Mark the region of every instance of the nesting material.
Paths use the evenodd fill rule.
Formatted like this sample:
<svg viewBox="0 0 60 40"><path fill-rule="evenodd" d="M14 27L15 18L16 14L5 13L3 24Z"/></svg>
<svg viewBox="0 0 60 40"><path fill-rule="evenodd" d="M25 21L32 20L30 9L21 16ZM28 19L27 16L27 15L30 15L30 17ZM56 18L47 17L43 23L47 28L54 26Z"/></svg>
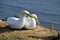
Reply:
<svg viewBox="0 0 60 40"><path fill-rule="evenodd" d="M5 23L5 21L0 20L0 27L5 27L9 24Z"/></svg>
<svg viewBox="0 0 60 40"><path fill-rule="evenodd" d="M52 32L50 29L40 26L37 25L36 29L32 30L23 30L25 29L19 30L12 30L8 28L2 29L4 28L0 29L0 39L8 40L10 39L11 40L13 39L14 40L20 39L19 40L21 39L24 40L28 39L26 40L36 40L38 39L41 40L39 39L44 40L52 40L53 38L58 36L58 32L56 30L52 30ZM7 38L8 39L6 39L6 38Z"/></svg>

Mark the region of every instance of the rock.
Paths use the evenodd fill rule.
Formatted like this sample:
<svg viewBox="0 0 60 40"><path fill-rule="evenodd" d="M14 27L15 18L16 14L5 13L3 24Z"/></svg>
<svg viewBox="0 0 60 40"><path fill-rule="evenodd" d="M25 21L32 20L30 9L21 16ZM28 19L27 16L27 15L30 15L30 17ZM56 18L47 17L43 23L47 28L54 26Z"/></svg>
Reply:
<svg viewBox="0 0 60 40"><path fill-rule="evenodd" d="M4 22L6 21L0 20L0 27L5 27L9 25L6 23Z"/></svg>
<svg viewBox="0 0 60 40"><path fill-rule="evenodd" d="M22 30L24 29L20 30L12 30L8 28L10 27L6 28L1 28L3 29L0 28L0 39L5 38L4 40L6 40L6 37L7 35L7 39L16 39L16 40L18 39L21 40L19 38L26 40L25 39L26 36L28 39L29 40L31 37L32 39L33 40L35 37L35 39L44 40L51 40L56 37L58 36L58 32L55 30L51 30L42 26L37 25L37 27L33 30ZM5 27L9 24L5 23L5 21L0 20L0 27L1 27ZM3 36L2 37L2 35L3 35ZM16 37L17 37L18 38L16 38Z"/></svg>

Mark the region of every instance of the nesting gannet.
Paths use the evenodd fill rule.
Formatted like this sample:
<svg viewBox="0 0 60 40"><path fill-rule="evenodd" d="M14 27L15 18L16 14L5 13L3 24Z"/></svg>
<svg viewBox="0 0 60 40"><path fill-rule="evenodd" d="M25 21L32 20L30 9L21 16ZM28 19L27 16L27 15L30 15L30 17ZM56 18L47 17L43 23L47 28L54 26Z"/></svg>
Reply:
<svg viewBox="0 0 60 40"><path fill-rule="evenodd" d="M25 25L25 19L27 15L30 15L30 13L26 10L22 11L20 14L20 18L12 17L7 18L7 23L9 24L11 28L16 29L22 29Z"/></svg>
<svg viewBox="0 0 60 40"><path fill-rule="evenodd" d="M27 19L26 18L25 28L28 29L35 29L36 27L36 22L38 22L38 18L36 14L32 14L30 18L29 15Z"/></svg>

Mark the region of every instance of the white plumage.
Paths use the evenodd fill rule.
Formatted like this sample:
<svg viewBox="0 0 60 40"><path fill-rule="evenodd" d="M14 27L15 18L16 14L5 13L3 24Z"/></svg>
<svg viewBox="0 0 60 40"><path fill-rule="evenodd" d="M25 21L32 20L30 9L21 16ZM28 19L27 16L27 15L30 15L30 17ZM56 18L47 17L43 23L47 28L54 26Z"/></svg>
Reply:
<svg viewBox="0 0 60 40"><path fill-rule="evenodd" d="M7 20L7 22L10 26L11 28L16 29L22 29L24 27L25 23L25 18L24 20L25 16L24 18L19 18L13 17L9 17Z"/></svg>
<svg viewBox="0 0 60 40"><path fill-rule="evenodd" d="M25 25L25 21L27 14L31 14L27 11L25 10L21 12L20 17L21 18L11 17L7 18L7 21L6 21L10 26L11 28L16 29L22 29Z"/></svg>
<svg viewBox="0 0 60 40"><path fill-rule="evenodd" d="M7 18L7 21L6 21L10 26L11 28L16 29L22 29L23 27L27 29L35 29L36 27L37 15L35 14L29 15L31 14L27 11L25 10L20 13L20 18L15 17L11 17Z"/></svg>
<svg viewBox="0 0 60 40"><path fill-rule="evenodd" d="M37 15L36 14L32 14L30 18L29 15L26 20L25 27L27 29L35 29L36 27L36 23ZM35 20L35 18L36 18L36 19Z"/></svg>

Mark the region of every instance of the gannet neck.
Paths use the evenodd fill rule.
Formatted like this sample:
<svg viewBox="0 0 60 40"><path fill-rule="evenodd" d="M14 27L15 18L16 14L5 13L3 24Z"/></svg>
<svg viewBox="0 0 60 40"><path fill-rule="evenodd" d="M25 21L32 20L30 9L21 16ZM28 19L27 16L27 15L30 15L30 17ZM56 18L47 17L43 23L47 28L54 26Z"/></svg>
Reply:
<svg viewBox="0 0 60 40"><path fill-rule="evenodd" d="M25 22L25 28L28 29L35 29L36 27L36 20L35 19L31 17L27 17L26 21Z"/></svg>
<svg viewBox="0 0 60 40"><path fill-rule="evenodd" d="M20 19L22 19L26 17L27 16L20 16Z"/></svg>

